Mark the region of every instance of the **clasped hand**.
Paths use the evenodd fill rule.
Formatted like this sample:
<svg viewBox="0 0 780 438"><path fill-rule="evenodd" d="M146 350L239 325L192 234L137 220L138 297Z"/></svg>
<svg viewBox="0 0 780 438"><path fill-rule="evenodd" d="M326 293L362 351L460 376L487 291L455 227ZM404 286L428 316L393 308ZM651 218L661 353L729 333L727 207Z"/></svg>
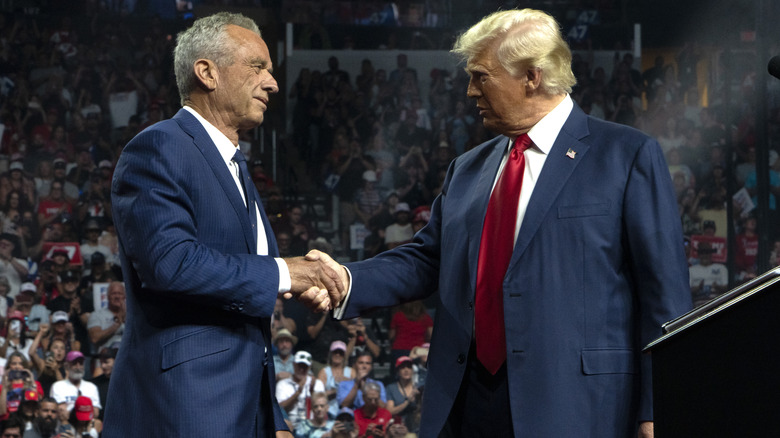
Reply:
<svg viewBox="0 0 780 438"><path fill-rule="evenodd" d="M291 290L282 295L286 300L294 297L303 303L314 312L322 312L331 310L339 305L346 294L348 287L348 278L345 268L339 264L326 254L316 250L312 250L304 257L289 258L285 259L289 269L291 280Z"/></svg>

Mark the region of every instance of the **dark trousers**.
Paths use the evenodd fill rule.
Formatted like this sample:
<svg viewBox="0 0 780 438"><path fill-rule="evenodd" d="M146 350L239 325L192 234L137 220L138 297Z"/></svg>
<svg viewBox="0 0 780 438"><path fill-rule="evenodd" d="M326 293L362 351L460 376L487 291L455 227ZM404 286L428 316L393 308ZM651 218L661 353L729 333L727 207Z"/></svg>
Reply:
<svg viewBox="0 0 780 438"><path fill-rule="evenodd" d="M465 374L452 409L439 438L468 438L491 437L509 438L514 436L509 396L506 362L502 365L496 375L491 375L476 358L474 345L472 345Z"/></svg>

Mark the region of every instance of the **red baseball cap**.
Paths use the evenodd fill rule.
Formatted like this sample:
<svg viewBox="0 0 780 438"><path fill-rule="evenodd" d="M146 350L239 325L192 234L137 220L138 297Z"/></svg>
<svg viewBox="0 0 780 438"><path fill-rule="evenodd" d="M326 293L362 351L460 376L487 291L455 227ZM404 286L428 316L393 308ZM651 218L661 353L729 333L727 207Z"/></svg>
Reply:
<svg viewBox="0 0 780 438"><path fill-rule="evenodd" d="M85 396L79 396L76 401L74 409L76 413L77 420L82 421L90 421L93 419L94 411L92 402L90 398Z"/></svg>

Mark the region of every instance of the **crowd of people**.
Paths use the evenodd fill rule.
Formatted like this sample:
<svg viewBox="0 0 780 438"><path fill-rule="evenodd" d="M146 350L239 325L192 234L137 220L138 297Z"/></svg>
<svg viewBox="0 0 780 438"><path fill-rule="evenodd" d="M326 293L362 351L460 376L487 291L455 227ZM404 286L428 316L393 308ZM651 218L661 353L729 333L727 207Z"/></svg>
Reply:
<svg viewBox="0 0 780 438"><path fill-rule="evenodd" d="M0 411L7 431L17 429L17 436L50 437L60 433L99 435L113 363L121 343L125 314L125 296L112 217L110 192L113 167L128 140L149 125L173 115L179 106L171 59L173 43L162 20L152 19L142 32L96 14L77 20L70 16L42 19L0 14L0 120L2 124L0 191L0 361L3 365ZM451 159L490 138L465 92L469 78L463 71L411 64L402 52L394 70L375 69L371 59L365 59L357 76L340 69L336 55L321 72L318 65L302 69L287 98L293 108L293 132L286 137L287 159L302 162L307 172L299 175L338 199L338 230L317 229L305 206L290 201L288 188L271 179L258 155L251 173L265 206L283 256L296 256L315 248L347 260L367 258L410 241L429 219L431 202L439 194ZM757 205L755 118L748 105L736 116L726 111L722 98L712 95L704 108L694 70L703 53L694 45L685 45L674 61L659 57L652 68L640 72L632 55L616 56L611 70L595 66L586 54L575 56L573 68L578 80L572 97L590 115L639 128L657 138L664 151L677 195L689 258L693 301L700 303L757 274L757 219L748 205ZM433 319L423 302L410 303L376 318L338 322L323 314L310 314L295 302L278 300L273 322L278 401L297 437L402 437L417 430ZM780 196L780 161L776 149L770 153L770 221L778 222L775 195ZM744 193L735 217L728 217L727 207L735 193L727 188L730 177ZM736 248L727 248L728 222L736 224ZM379 379L373 372L377 361L389 364L390 371ZM778 132L780 111L774 111L769 133ZM780 240L776 240L770 264L779 264ZM735 253L732 273L725 266L728 251ZM428 95L421 95L420 82L427 82ZM749 99L753 90L746 86L743 98Z"/></svg>

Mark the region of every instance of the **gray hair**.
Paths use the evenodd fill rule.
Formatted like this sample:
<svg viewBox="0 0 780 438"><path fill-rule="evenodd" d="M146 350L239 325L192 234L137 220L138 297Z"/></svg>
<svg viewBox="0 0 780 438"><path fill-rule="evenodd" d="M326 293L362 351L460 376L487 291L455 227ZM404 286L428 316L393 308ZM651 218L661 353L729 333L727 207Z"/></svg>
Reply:
<svg viewBox="0 0 780 438"><path fill-rule="evenodd" d="M233 64L232 47L233 41L226 32L226 26L233 25L244 28L261 35L259 28L253 20L239 13L219 12L219 13L196 20L190 28L177 35L177 42L174 52L174 71L182 105L188 100L192 91L197 85L193 65L199 59L208 59L213 61L219 68Z"/></svg>
<svg viewBox="0 0 780 438"><path fill-rule="evenodd" d="M366 381L363 386L363 392L365 393L369 391L375 391L381 394L381 387L377 383L370 381Z"/></svg>

